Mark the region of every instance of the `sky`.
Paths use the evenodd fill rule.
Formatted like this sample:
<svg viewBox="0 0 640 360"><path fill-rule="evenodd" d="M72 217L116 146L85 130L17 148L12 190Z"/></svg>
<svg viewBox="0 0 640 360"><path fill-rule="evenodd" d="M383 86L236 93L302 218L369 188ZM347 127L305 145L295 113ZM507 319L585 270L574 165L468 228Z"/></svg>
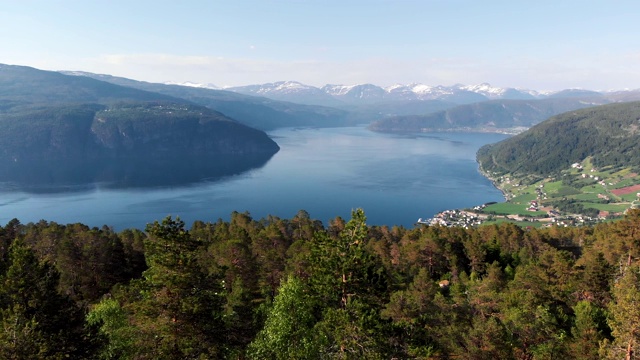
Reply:
<svg viewBox="0 0 640 360"><path fill-rule="evenodd" d="M226 87L290 80L319 87L329 83L349 85L369 83L381 86L417 83L429 85L478 84L546 91L574 88L597 90L640 89L640 1L634 0L410 0L180 0L44 0L0 0L0 63L30 66L45 70L74 70L105 74L152 82L193 82Z"/></svg>

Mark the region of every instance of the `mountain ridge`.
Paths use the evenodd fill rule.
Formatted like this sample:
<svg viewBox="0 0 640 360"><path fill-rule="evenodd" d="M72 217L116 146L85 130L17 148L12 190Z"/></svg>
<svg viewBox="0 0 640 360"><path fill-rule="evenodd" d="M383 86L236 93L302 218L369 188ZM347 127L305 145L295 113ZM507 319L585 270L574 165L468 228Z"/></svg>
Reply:
<svg viewBox="0 0 640 360"><path fill-rule="evenodd" d="M225 87L226 90L249 95L258 95L285 101L289 97L306 97L306 102L320 105L327 103L326 95L343 102L350 104L360 104L373 101L416 100L443 100L461 104L490 100L522 100L573 97L604 96L623 91L598 91L572 88L555 91L541 91L511 87L495 87L488 83L472 85L456 84L449 86L438 85L434 86L419 83L399 84L384 87L369 83L348 85L340 84L329 84L319 87L308 85L295 81L278 81L278 82L241 86Z"/></svg>

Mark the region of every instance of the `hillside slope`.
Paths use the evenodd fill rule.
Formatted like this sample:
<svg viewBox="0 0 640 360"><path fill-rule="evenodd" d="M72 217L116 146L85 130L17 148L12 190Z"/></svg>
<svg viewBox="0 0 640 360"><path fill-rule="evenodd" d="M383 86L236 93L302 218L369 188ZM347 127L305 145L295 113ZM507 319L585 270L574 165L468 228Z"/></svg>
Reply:
<svg viewBox="0 0 640 360"><path fill-rule="evenodd" d="M495 144L485 146L478 151L478 160L483 170L491 173L531 174L547 176L565 169L590 157L594 166L599 167L609 166L613 168L630 167L640 171L640 152L637 147L640 142L640 102L630 102L605 105L567 112L556 116L535 126L523 133Z"/></svg>

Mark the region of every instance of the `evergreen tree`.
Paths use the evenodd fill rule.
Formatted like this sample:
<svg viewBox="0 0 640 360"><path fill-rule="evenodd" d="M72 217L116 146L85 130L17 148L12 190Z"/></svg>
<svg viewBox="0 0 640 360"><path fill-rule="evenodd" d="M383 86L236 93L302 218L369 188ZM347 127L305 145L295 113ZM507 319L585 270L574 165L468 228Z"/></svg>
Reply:
<svg viewBox="0 0 640 360"><path fill-rule="evenodd" d="M606 316L604 310L591 302L582 300L574 306L575 320L571 330L572 340L569 346L569 351L572 357L578 359L591 359L595 360L600 359L599 352L600 343L606 338L608 330L606 323Z"/></svg>
<svg viewBox="0 0 640 360"><path fill-rule="evenodd" d="M192 238L184 228L184 222L177 218L166 217L161 223L155 222L147 226L147 238L144 243L148 268L143 274L143 279L133 282L127 287L112 294L119 304L106 299L93 309L90 319L101 325L100 330L109 340L111 346L103 354L103 358L111 358L109 351L138 359L207 359L224 357L226 346L226 337L223 314L224 297L223 274L212 274L200 264L199 257L204 251L202 243ZM125 326L121 320L123 310L128 320ZM132 336L132 341L125 340L128 335Z"/></svg>
<svg viewBox="0 0 640 360"><path fill-rule="evenodd" d="M337 222L334 231L340 230L337 236L332 237L325 233L317 233L312 250L310 283L312 292L322 314L315 328L321 344L320 352L324 357L341 359L360 358L384 358L390 350L387 344L389 338L384 336L386 323L380 317L380 310L386 301L388 280L382 263L366 250L367 232L366 217L362 208L352 211L352 219L343 226Z"/></svg>
<svg viewBox="0 0 640 360"><path fill-rule="evenodd" d="M626 269L623 275L613 287L613 299L609 305L609 324L611 328L614 339L608 348L608 354L610 358L630 360L640 358L640 353L638 346L640 343L640 275L638 266L633 266Z"/></svg>
<svg viewBox="0 0 640 360"><path fill-rule="evenodd" d="M18 239L12 243L9 253L9 266L5 274L0 279L0 357L7 359L30 359L43 358L52 359L75 358L89 358L94 344L91 343L91 333L85 328L83 314L70 299L61 295L57 291L59 276L55 268L46 263L40 263L32 250L27 247L22 240Z"/></svg>
<svg viewBox="0 0 640 360"><path fill-rule="evenodd" d="M223 353L225 341L225 331L222 310L224 295L221 274L211 274L199 264L199 253L203 252L200 242L192 238L179 218L173 219L166 217L161 223L155 222L147 226L148 237L145 242L146 255L149 268L143 273L144 279L142 304L144 317L143 325L146 331L152 330L159 338L154 345L160 358L179 358L220 357ZM154 331L157 325L162 331Z"/></svg>

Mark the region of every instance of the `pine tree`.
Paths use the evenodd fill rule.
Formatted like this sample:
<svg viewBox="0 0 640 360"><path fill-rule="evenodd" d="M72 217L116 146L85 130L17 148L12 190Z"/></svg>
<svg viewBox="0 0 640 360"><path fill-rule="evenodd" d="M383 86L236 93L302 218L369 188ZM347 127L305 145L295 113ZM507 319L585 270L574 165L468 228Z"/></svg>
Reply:
<svg viewBox="0 0 640 360"><path fill-rule="evenodd" d="M380 318L380 310L386 301L387 291L387 276L381 261L368 252L366 245L368 228L366 224L366 217L362 208L352 211L352 219L343 226L334 227L335 231L340 230L336 237L325 233L317 233L314 242L311 259L311 292L322 314L321 319L315 326L316 336L322 339L320 351L325 357L342 359L355 358L384 358L390 350L387 345L388 337L384 336L385 328L388 324Z"/></svg>
<svg viewBox="0 0 640 360"><path fill-rule="evenodd" d="M225 340L225 331L222 310L224 295L221 274L210 275L200 264L198 256L203 250L200 242L192 238L179 218L166 217L161 223L155 222L147 226L148 239L144 242L149 269L144 272L142 313L148 315L145 320L150 322L141 326L149 325L148 331L159 325L162 330L155 346L160 357L187 358L197 358L203 355L207 357L220 357L223 352Z"/></svg>
<svg viewBox="0 0 640 360"><path fill-rule="evenodd" d="M83 314L70 299L61 295L57 291L59 276L54 267L46 263L40 263L32 250L27 247L22 240L18 239L12 243L9 253L9 266L6 272L0 279L0 357L8 359L25 359L44 358L51 359L74 358L89 358L92 345L90 341L90 333L85 329Z"/></svg>
<svg viewBox="0 0 640 360"><path fill-rule="evenodd" d="M640 358L640 354L637 348L640 342L640 269L636 266L632 266L627 268L622 276L613 287L613 299L609 305L609 312L610 316L609 323L614 339L609 349L609 354L610 358L623 358L626 360L636 359Z"/></svg>

